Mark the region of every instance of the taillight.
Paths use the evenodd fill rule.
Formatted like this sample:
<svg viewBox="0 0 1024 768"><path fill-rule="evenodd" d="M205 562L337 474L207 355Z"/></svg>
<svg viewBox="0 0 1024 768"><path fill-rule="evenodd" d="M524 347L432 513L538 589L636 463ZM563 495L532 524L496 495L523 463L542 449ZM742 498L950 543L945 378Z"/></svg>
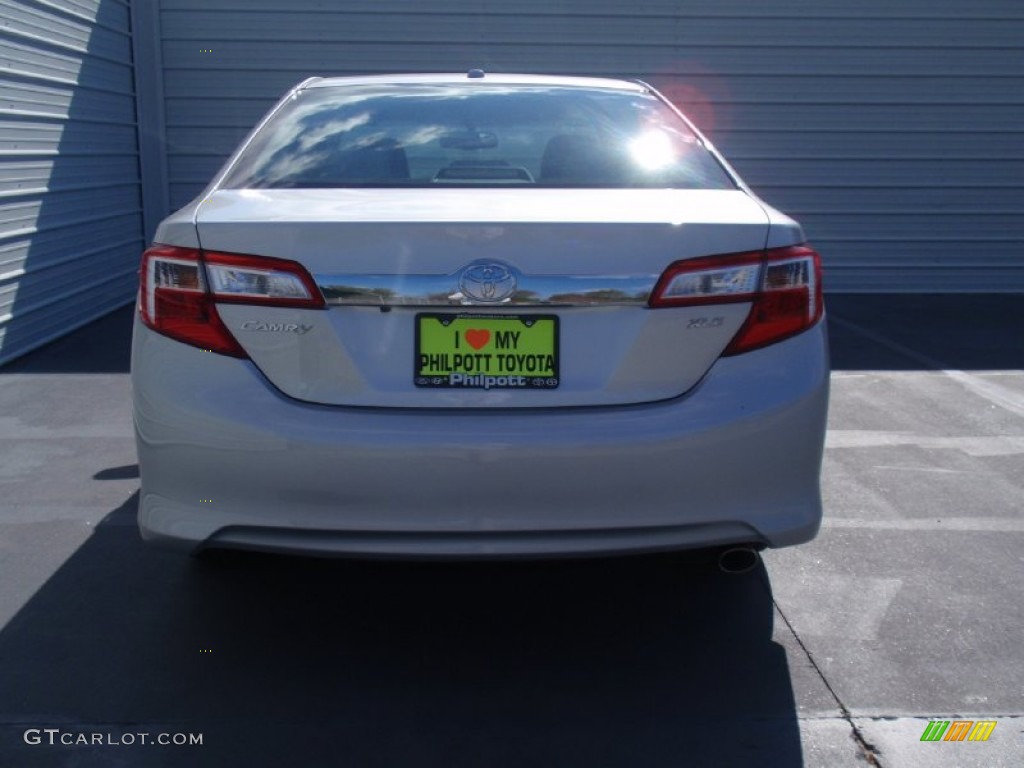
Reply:
<svg viewBox="0 0 1024 768"><path fill-rule="evenodd" d="M199 348L244 359L247 355L224 324L216 310L216 302L246 303L267 306L284 306L320 309L324 307L323 298L307 271L298 263L277 259L208 252L172 246L154 245L143 254L140 278L139 310L143 323L159 333Z"/></svg>
<svg viewBox="0 0 1024 768"><path fill-rule="evenodd" d="M266 306L283 306L316 309L324 308L324 299L307 271L296 262L279 259L212 252L203 252L202 256L210 284L210 291L217 302L251 303Z"/></svg>
<svg viewBox="0 0 1024 768"><path fill-rule="evenodd" d="M805 246L790 246L766 251L687 260L674 263L665 271L652 294L649 304L652 308L747 302L751 303L750 314L723 354L734 355L781 341L812 327L821 317L823 310L820 257L813 249Z"/></svg>

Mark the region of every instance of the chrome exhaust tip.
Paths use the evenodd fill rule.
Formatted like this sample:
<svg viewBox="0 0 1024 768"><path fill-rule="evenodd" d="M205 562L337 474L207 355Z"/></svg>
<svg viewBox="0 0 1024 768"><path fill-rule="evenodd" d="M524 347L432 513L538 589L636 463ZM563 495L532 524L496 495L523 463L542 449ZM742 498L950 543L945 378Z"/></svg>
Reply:
<svg viewBox="0 0 1024 768"><path fill-rule="evenodd" d="M718 567L723 573L740 574L751 571L758 565L760 558L757 550L750 546L739 546L723 549L718 556Z"/></svg>

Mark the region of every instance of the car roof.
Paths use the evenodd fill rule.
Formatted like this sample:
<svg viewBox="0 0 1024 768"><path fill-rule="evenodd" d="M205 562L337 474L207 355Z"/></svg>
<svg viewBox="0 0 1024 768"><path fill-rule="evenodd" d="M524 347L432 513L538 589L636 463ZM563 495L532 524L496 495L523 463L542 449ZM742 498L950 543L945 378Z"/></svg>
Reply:
<svg viewBox="0 0 1024 768"><path fill-rule="evenodd" d="M314 88L359 85L446 85L468 83L478 86L498 85L553 86L599 88L641 92L649 90L643 83L609 78L523 74L492 73L479 74L481 70L471 70L470 73L431 73L310 78L302 84L300 88Z"/></svg>

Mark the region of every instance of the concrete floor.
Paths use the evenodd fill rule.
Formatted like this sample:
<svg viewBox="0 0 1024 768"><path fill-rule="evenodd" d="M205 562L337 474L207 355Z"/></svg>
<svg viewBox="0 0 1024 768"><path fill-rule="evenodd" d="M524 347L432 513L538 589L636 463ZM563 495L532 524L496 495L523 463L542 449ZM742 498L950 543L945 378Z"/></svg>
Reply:
<svg viewBox="0 0 1024 768"><path fill-rule="evenodd" d="M343 562L238 555L209 567L142 546L134 527L138 482L131 428L127 357L130 310L122 310L0 371L0 766L227 766L240 765L451 766L884 766L1020 766L1024 760L1024 307L1020 296L953 297L833 296L829 302L835 385L824 471L826 519L820 538L805 546L766 553L762 569L737 578L665 556L556 563L426 565ZM997 721L988 742L920 742L925 726L930 719ZM142 745L140 734L202 734L203 746ZM68 739L95 733L116 744L50 746L44 728ZM27 729L38 729L42 744L26 744Z"/></svg>

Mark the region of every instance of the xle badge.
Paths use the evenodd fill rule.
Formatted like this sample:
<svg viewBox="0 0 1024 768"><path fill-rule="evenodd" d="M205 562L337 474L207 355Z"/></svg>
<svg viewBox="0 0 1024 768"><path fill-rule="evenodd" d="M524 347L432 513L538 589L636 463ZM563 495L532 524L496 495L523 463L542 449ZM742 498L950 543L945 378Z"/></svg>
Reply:
<svg viewBox="0 0 1024 768"><path fill-rule="evenodd" d="M687 327L689 329L695 329L716 328L722 326L724 322L724 317L697 317L689 320Z"/></svg>

